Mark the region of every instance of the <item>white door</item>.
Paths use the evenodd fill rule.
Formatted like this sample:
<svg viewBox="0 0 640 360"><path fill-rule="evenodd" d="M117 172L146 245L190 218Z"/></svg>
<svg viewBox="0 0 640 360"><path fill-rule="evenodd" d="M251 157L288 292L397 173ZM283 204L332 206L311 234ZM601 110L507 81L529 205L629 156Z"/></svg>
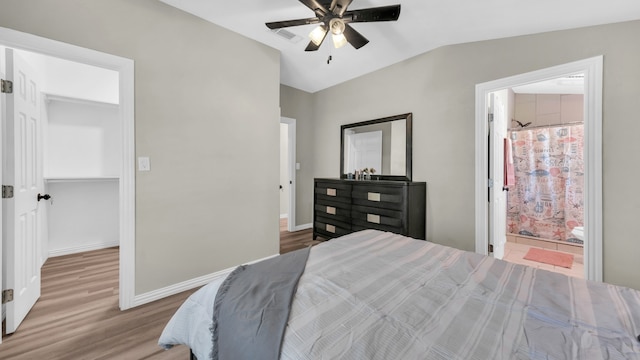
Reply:
<svg viewBox="0 0 640 360"><path fill-rule="evenodd" d="M347 141L349 148L346 173L365 168L374 168L378 173L382 173L382 131L370 131L372 132L356 133L348 135Z"/></svg>
<svg viewBox="0 0 640 360"><path fill-rule="evenodd" d="M494 120L489 122L490 135L489 138L489 167L493 185L489 189L489 217L490 221L489 234L489 244L493 245L493 255L495 258L502 259L504 255L504 249L506 241L506 191L503 190L504 178L504 140L507 135L507 128L505 103L508 101L507 94L507 89L502 91L490 94L489 105L489 118Z"/></svg>
<svg viewBox="0 0 640 360"><path fill-rule="evenodd" d="M3 184L14 186L13 198L3 199L3 244L6 263L4 265L6 283L5 288L13 289L14 300L6 304L6 333L9 334L15 331L40 296L41 245L39 237L41 221L37 197L44 189L42 174L42 161L40 111L40 94L39 81L34 77L35 72L22 58L11 49L6 49L6 75L13 83L13 94L6 94L5 139L4 148L5 154L3 166Z"/></svg>

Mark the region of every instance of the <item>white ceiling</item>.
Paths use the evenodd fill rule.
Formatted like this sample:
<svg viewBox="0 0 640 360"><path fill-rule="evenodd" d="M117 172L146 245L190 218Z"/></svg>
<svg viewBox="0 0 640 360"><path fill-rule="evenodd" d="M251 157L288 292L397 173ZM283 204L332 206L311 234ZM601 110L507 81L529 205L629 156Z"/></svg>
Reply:
<svg viewBox="0 0 640 360"><path fill-rule="evenodd" d="M263 23L267 22L314 17L313 12L297 0L238 0L226 1L200 0L159 0L165 3L193 14L223 27L258 41L281 51L281 83L296 88L312 93L379 69L442 46L484 40L610 23L640 19L640 0L483 0L354 0L349 10L397 4L402 6L399 19L395 22L361 23L352 24L353 28L369 39L370 43L358 50L349 45L335 50L329 37L317 52L304 52L309 41L308 35L316 25L307 25L287 28L299 41L295 42L289 41L269 30ZM329 54L333 60L327 65Z"/></svg>
<svg viewBox="0 0 640 360"><path fill-rule="evenodd" d="M528 94L584 94L584 74L574 74L574 75L553 79L543 81L515 87L511 88L515 93Z"/></svg>

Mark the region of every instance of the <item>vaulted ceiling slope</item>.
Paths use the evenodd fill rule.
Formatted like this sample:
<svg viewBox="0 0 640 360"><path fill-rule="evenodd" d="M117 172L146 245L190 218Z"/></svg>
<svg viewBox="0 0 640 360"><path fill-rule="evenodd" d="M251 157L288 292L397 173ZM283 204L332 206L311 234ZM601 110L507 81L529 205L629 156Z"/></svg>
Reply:
<svg viewBox="0 0 640 360"><path fill-rule="evenodd" d="M200 0L159 0L165 3L277 49L281 51L281 83L311 93L315 92L363 75L442 46L618 22L640 19L640 0L547 0L525 1L503 0L449 0L445 1L425 0L354 0L348 10L353 10L397 4L401 4L401 12L398 21L390 22L354 23L353 27L371 42L357 50L349 45L335 50L331 41L325 41L319 50L314 52L303 51L309 42L308 34L318 25L306 25L286 28L283 32L273 32L265 26L267 22L314 17L314 13L298 0L273 0L267 1L245 0L222 1ZM333 61L327 63L330 55Z"/></svg>

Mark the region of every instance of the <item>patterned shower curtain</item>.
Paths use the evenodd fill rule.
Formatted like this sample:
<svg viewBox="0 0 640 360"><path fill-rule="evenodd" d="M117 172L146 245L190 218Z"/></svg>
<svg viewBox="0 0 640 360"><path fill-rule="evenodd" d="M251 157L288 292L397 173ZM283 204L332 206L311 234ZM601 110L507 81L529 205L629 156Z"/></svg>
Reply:
<svg viewBox="0 0 640 360"><path fill-rule="evenodd" d="M584 166L583 157L584 131L583 125L560 126L512 131L511 135L516 183L509 188L507 207L507 232L549 239L581 243L583 242L570 233L575 226L583 226L584 202L583 192L584 184Z"/></svg>

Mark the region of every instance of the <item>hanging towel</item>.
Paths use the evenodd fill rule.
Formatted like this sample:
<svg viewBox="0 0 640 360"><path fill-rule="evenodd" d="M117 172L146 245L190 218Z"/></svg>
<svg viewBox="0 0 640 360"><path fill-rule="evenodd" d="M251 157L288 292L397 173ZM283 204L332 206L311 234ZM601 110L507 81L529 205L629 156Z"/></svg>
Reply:
<svg viewBox="0 0 640 360"><path fill-rule="evenodd" d="M504 157L504 186L507 187L515 185L515 172L513 158L511 140L507 138L504 138L504 152L503 150Z"/></svg>

